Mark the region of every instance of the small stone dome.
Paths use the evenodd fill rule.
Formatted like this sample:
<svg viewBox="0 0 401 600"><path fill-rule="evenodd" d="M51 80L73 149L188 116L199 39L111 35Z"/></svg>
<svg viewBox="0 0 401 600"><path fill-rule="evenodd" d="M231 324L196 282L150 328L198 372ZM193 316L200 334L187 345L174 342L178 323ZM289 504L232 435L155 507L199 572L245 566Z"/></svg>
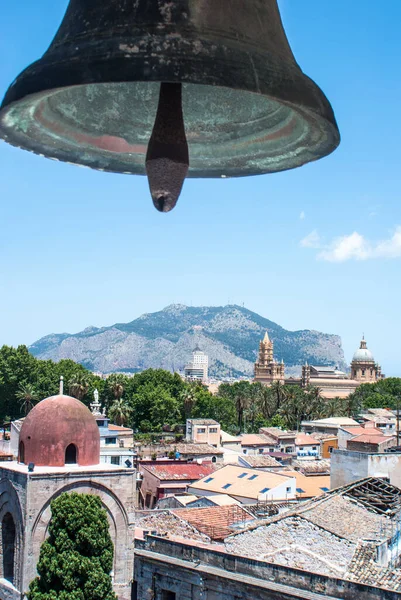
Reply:
<svg viewBox="0 0 401 600"><path fill-rule="evenodd" d="M66 395L58 395L44 399L32 409L24 420L20 433L19 461L27 464L31 462L38 466L48 466L61 467L67 464L77 464L81 466L89 466L99 464L100 456L100 434L95 418L87 407L77 399Z"/></svg>
<svg viewBox="0 0 401 600"><path fill-rule="evenodd" d="M374 364L374 357L372 353L367 347L367 345L365 340L363 337L360 344L360 348L354 353L353 357L352 362L373 362Z"/></svg>

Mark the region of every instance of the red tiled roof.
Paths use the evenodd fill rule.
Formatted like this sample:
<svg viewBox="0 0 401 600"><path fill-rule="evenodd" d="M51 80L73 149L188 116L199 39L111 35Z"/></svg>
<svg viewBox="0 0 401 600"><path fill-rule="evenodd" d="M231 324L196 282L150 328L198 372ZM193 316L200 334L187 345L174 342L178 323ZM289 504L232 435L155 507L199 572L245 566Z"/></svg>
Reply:
<svg viewBox="0 0 401 600"><path fill-rule="evenodd" d="M196 481L205 477L215 471L215 467L213 463L194 464L170 463L172 464L154 465L140 465L140 470L144 470L149 472L162 481L178 480L187 481Z"/></svg>
<svg viewBox="0 0 401 600"><path fill-rule="evenodd" d="M254 520L254 517L248 513L245 509L237 505L230 505L228 506L220 506L201 508L194 508L171 510L175 515L186 521L200 532L205 534L214 540L223 540L234 531L229 527L241 522Z"/></svg>
<svg viewBox="0 0 401 600"><path fill-rule="evenodd" d="M296 437L296 444L297 446L302 445L302 446L309 445L319 445L319 441L314 438L310 435L308 435L304 433L298 433Z"/></svg>
<svg viewBox="0 0 401 600"><path fill-rule="evenodd" d="M126 432L133 433L133 430L130 428L120 426L112 424L109 424L108 426L109 430L114 431Z"/></svg>
<svg viewBox="0 0 401 600"><path fill-rule="evenodd" d="M369 435L382 435L382 431L376 428L354 427L343 427L340 429L342 429L351 434L357 436L364 434L369 433Z"/></svg>
<svg viewBox="0 0 401 600"><path fill-rule="evenodd" d="M365 433L355 437L347 441L350 442L369 443L374 444L378 444L389 440L394 439L394 436L390 436L378 435L376 434L372 435L369 433Z"/></svg>
<svg viewBox="0 0 401 600"><path fill-rule="evenodd" d="M275 440L268 436L261 434L243 434L240 439L242 446L255 445L255 446L262 445L264 446L269 445L275 445Z"/></svg>

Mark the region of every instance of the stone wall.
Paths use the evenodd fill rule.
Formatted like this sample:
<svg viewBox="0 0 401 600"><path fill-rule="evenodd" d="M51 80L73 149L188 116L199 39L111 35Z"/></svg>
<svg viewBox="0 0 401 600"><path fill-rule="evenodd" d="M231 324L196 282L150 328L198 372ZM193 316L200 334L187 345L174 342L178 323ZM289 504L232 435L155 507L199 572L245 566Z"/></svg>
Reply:
<svg viewBox="0 0 401 600"><path fill-rule="evenodd" d="M110 532L115 552L113 575L114 588L120 600L129 600L133 566L134 525L135 471L126 469L107 469L101 470L79 469L72 471L65 470L57 472L35 472L31 473L21 472L21 468L18 464L13 471L13 466L0 467L0 485L5 489L1 495L0 519L3 512L11 512L17 527L14 587L24 592L28 589L29 583L36 575L36 566L39 556L41 544L46 538L51 515L50 502L64 492L73 492L94 494L99 496L106 511L110 526Z"/></svg>
<svg viewBox="0 0 401 600"><path fill-rule="evenodd" d="M318 600L328 596L344 600L399 600L399 593L308 572L279 565L272 564L207 548L198 547L166 539L149 536L144 540L138 542L135 557L135 575L137 600L164 599L162 590L170 591L177 594L177 600L232 600L284 600L305 598L311 600Z"/></svg>

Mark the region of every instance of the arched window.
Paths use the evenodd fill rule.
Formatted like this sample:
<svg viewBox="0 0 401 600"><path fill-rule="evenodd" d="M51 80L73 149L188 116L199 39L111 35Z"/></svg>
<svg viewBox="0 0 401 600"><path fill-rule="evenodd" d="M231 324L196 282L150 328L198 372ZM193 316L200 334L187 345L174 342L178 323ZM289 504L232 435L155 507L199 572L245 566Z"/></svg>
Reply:
<svg viewBox="0 0 401 600"><path fill-rule="evenodd" d="M216 463L217 462L217 458L218 457L214 456L212 458L212 463Z"/></svg>
<svg viewBox="0 0 401 600"><path fill-rule="evenodd" d="M75 445L74 444L70 444L66 449L65 454L65 464L76 464L77 462L77 449Z"/></svg>
<svg viewBox="0 0 401 600"><path fill-rule="evenodd" d="M21 441L19 444L19 462L21 463L25 463L25 453L24 442Z"/></svg>
<svg viewBox="0 0 401 600"><path fill-rule="evenodd" d="M13 583L14 579L15 542L16 534L14 520L10 513L6 513L2 521L2 539L3 577L7 580Z"/></svg>

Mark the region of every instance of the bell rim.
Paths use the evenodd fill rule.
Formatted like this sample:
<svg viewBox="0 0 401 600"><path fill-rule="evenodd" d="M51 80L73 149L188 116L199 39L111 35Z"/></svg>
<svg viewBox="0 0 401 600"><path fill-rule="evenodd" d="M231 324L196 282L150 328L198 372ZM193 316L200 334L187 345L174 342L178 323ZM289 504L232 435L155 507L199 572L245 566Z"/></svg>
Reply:
<svg viewBox="0 0 401 600"><path fill-rule="evenodd" d="M313 158L309 157L304 160L300 160L295 164L291 166L275 168L263 168L247 169L239 168L238 172L232 171L228 174L223 172L231 170L222 168L218 170L202 169L190 166L187 178L212 178L212 179L245 177L277 173L297 168L326 157L335 151L340 144L341 138L336 122L331 122L313 111L298 106L287 101L279 101L273 97L263 94L263 96L288 107L297 114L308 112L324 125L331 141L326 145L326 149ZM4 126L4 120L8 112L23 101L47 96L44 92L39 92L0 108L0 138L10 145L48 159L88 168L102 172L129 175L139 175L146 176L145 163L145 153L143 157L143 165L141 169L137 168L130 170L125 167L120 169L104 166L96 166L96 159L90 164L74 157L70 153L57 148L51 153L44 151L43 147L32 138L27 138L32 144L23 143L13 136L13 132ZM49 95L61 91L65 91L72 88L86 87L87 84L68 86L48 90ZM241 90L247 94L260 95L256 92ZM108 85L106 81L105 83L88 84L93 86ZM191 152L191 143L188 144ZM223 88L226 86L217 86ZM228 87L226 89L233 89Z"/></svg>

